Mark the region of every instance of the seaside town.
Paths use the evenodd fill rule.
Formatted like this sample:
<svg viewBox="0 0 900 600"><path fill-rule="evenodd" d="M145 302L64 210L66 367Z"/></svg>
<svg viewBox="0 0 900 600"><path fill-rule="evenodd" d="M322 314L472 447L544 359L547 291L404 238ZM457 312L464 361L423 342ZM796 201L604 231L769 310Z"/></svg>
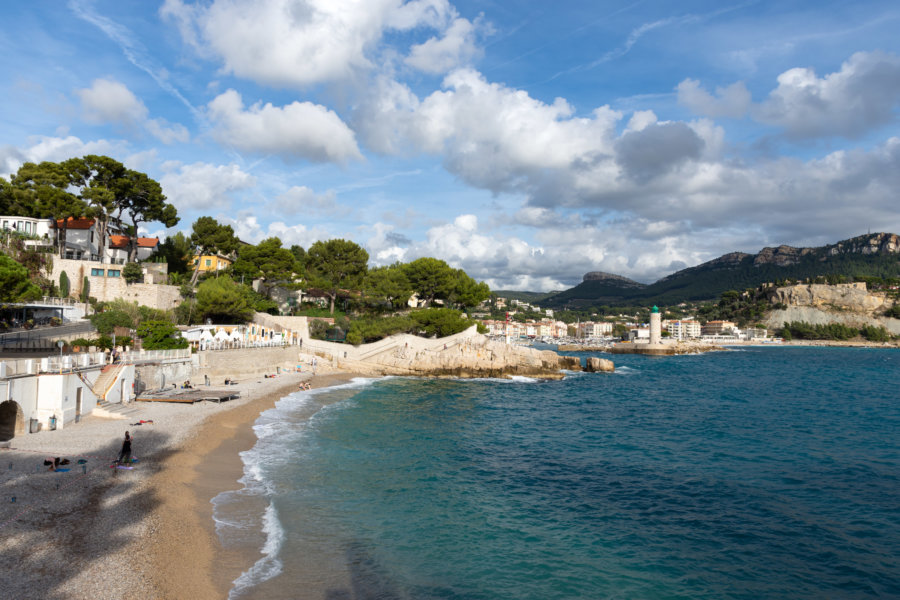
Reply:
<svg viewBox="0 0 900 600"><path fill-rule="evenodd" d="M553 600L616 598L900 598L898 521L900 321L900 215L896 208L900 151L900 47L897 2L575 2L436 0L159 0L148 2L68 1L4 4L0 147L0 600L352 600L422 598Z"/></svg>

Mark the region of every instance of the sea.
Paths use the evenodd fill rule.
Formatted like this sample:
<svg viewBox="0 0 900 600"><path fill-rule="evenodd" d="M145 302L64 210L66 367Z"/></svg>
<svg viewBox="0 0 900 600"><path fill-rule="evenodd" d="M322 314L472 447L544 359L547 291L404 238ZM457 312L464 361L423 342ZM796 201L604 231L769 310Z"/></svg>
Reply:
<svg viewBox="0 0 900 600"><path fill-rule="evenodd" d="M817 599L900 598L900 349L749 347L730 351L670 357L614 356L615 373L568 373L563 380L459 380L404 378L358 379L344 386L291 394L259 417L254 427L259 442L244 455L243 489L220 494L213 501L218 534L226 548L248 550L249 566L234 582L229 598L398 599Z"/></svg>

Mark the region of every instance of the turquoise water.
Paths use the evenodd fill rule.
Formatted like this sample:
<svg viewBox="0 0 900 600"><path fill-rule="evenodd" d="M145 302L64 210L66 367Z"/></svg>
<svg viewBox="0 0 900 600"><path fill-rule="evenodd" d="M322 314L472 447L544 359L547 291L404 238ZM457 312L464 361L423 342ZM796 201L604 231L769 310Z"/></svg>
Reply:
<svg viewBox="0 0 900 600"><path fill-rule="evenodd" d="M900 356L897 350L764 348L725 353L665 358L615 356L616 374L573 374L560 382L390 379L357 383L349 388L292 395L257 421L258 446L245 455L245 490L216 498L220 534L226 543L262 546L266 555L236 582L233 598L508 598L541 600L571 598L900 598L900 405L897 392Z"/></svg>

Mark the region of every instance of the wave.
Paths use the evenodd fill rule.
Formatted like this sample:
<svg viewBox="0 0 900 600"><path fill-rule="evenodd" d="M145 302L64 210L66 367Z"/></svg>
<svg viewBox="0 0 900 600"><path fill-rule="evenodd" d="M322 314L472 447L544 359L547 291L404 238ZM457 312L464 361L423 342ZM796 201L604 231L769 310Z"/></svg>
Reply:
<svg viewBox="0 0 900 600"><path fill-rule="evenodd" d="M278 556L284 540L284 530L278 518L274 504L270 502L263 516L263 531L266 536L266 540L261 551L264 556L260 559L250 568L233 581L233 586L229 593L229 600L239 597L244 591L255 586L280 574L283 569L283 563Z"/></svg>
<svg viewBox="0 0 900 600"><path fill-rule="evenodd" d="M279 555L284 537L284 531L272 499L278 492L278 484L267 475L268 471L294 459L288 449L293 442L305 435L310 421L324 406L313 407L315 396L342 390L351 390L370 386L380 379L357 377L344 384L301 391L297 390L278 400L274 407L261 413L252 427L257 440L252 448L240 453L244 466L243 475L238 481L243 487L238 490L220 493L212 501L217 533L221 538L229 528L245 530L252 527L260 527L258 517L243 520L223 518L223 509L226 505L251 497L267 499L268 504L261 521L261 530L266 537L261 551L265 555L235 580L229 598L236 597L248 589L280 574L282 570L282 563ZM302 415L306 410L316 410L313 414Z"/></svg>

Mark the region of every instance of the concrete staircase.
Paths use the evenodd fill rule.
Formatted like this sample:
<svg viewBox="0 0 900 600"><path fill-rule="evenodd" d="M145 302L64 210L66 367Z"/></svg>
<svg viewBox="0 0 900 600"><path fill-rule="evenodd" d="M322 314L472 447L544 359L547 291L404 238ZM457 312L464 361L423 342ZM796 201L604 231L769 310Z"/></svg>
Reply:
<svg viewBox="0 0 900 600"><path fill-rule="evenodd" d="M113 386L124 368L124 363L117 365L108 365L103 367L99 376L92 385L92 389L99 401L105 401L107 395L109 391Z"/></svg>
<svg viewBox="0 0 900 600"><path fill-rule="evenodd" d="M101 399L91 414L99 417L113 419L137 421L142 411L141 407L132 403L128 404L123 404L119 403L113 404Z"/></svg>

